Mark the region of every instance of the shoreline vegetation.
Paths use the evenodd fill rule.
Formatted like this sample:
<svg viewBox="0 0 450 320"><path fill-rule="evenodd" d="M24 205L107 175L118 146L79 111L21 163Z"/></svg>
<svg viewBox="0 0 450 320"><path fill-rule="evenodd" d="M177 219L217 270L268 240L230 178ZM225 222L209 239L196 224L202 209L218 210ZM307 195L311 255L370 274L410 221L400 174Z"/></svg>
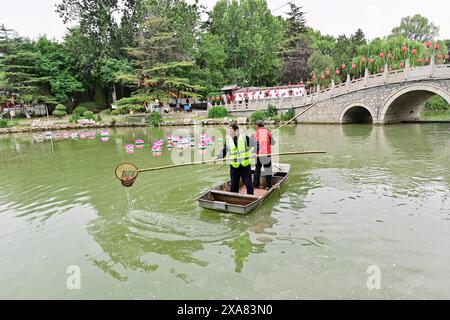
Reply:
<svg viewBox="0 0 450 320"><path fill-rule="evenodd" d="M114 128L133 127L152 127L148 119L148 114L143 113L130 116L121 116L110 118L105 118L101 121L95 121L76 123L70 123L69 118L63 119L54 117L50 117L50 122L45 121L38 124L32 123L37 119L18 119L10 120L7 127L0 127L0 134L23 133L33 132L86 129ZM231 117L211 118L203 116L192 116L188 118L176 117L163 117L159 127L183 126L202 125L226 125L236 120L241 125L249 125L255 122L253 117L239 117L241 118ZM436 111L423 111L420 116L418 123L437 122L450 123L450 110L438 110ZM279 125L288 122L288 119L275 118L264 120L267 125ZM305 124L305 122L301 122L293 121L292 124Z"/></svg>

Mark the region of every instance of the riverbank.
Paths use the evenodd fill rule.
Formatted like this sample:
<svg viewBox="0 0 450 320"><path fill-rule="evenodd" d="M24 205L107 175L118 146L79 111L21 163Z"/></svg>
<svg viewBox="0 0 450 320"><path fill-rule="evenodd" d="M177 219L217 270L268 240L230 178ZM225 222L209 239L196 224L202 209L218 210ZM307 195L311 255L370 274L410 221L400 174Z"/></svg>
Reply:
<svg viewBox="0 0 450 320"><path fill-rule="evenodd" d="M149 126L147 120L148 114L143 113L132 115L123 115L114 117L102 115L102 121L93 121L83 120L78 123L70 123L69 117L61 118L50 117L48 121L41 118L31 119L15 119L9 122L8 128L0 128L0 134L36 132L67 130L93 129L110 128L135 127L145 127ZM202 115L194 114L173 114L169 115L165 115L160 127L203 125L226 125L234 121L241 125L245 125L250 123L246 117L237 118L235 117L230 117L215 119L208 118ZM427 122L450 122L450 111L429 111L420 113L420 120L416 123ZM272 125L283 124L285 121L266 120L266 125Z"/></svg>
<svg viewBox="0 0 450 320"><path fill-rule="evenodd" d="M101 121L82 119L75 123L70 123L71 115L60 118L52 116L48 118L39 118L25 119L23 118L8 120L7 127L3 128L0 127L0 134L52 131L67 130L92 129L130 127L145 127L149 126L148 119L149 113L142 113L113 116L102 112L98 118ZM226 125L234 121L241 125L245 125L250 124L250 120L246 117L228 117L212 119L207 117L207 112L194 112L192 113L176 113L164 114L160 126L163 127L203 125ZM265 120L266 125L273 125L285 123L285 121L277 120Z"/></svg>
<svg viewBox="0 0 450 320"><path fill-rule="evenodd" d="M9 122L8 128L0 128L0 134L38 132L68 130L91 129L111 128L130 127L145 127L149 126L147 120L148 114L141 114L129 115L114 117L102 117L103 121L95 121L83 120L78 123L70 123L69 118L58 119L51 116L48 121L41 119L15 119ZM212 119L201 116L189 114L177 114L164 117L160 127L204 125L226 125L234 121L241 125L249 124L249 120L246 117L238 118L229 117L217 119ZM265 122L269 125L273 125L282 123L284 122L271 120Z"/></svg>
<svg viewBox="0 0 450 320"><path fill-rule="evenodd" d="M420 115L420 119L421 121L446 122L450 122L450 110L446 110L448 111L426 111L421 113Z"/></svg>

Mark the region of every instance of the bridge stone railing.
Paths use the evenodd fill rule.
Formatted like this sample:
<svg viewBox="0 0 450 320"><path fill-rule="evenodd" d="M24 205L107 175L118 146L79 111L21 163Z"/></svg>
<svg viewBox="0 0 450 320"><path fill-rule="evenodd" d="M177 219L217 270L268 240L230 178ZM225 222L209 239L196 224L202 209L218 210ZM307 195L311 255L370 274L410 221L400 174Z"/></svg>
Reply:
<svg viewBox="0 0 450 320"><path fill-rule="evenodd" d="M318 86L316 92L307 95L296 97L266 98L259 100L249 100L247 103L243 101L225 105L230 112L253 112L259 110L265 110L270 104L281 110L286 110L292 108L305 107L314 103L329 99L367 88L382 86L388 84L423 80L433 78L445 78L450 79L450 64L435 65L432 59L430 65L426 66L411 68L408 60L404 69L389 71L386 64L384 73L369 75L367 69L364 77L350 81L350 75L347 76L347 81L339 85L335 85L333 80L329 88L322 89Z"/></svg>

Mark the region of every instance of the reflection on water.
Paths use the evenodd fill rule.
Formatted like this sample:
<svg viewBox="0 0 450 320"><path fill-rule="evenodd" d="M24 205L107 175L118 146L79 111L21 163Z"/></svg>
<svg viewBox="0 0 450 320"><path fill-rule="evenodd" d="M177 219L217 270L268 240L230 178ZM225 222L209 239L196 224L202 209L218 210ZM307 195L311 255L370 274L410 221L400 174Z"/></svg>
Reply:
<svg viewBox="0 0 450 320"><path fill-rule="evenodd" d="M338 126L290 125L280 132L280 151L311 150L327 150L327 155L287 157L281 160L292 164L292 171L288 184L249 216L226 215L198 208L196 201L198 196L227 177L227 170L217 171L214 164L141 174L132 189L124 189L115 178L112 170L118 163L131 162L142 168L171 164L171 152L197 153L197 148L161 148L161 154L155 157L152 142L173 135L175 129L122 129L83 135L61 134L50 139L31 135L0 136L0 226L0 239L4 244L5 260L0 267L8 277L0 276L0 297L54 298L58 297L91 298L120 297L153 298L352 298L418 298L449 297L445 266L450 262L447 243L450 238L450 207L449 192L450 174L448 124L420 125L413 124L379 127L355 125ZM70 293L65 287L66 266L79 264L85 278L85 290ZM383 290L369 292L366 287L366 268L371 265L379 265L386 280ZM131 153L126 146L142 140L146 143ZM212 146L200 152L207 154L213 153Z"/></svg>

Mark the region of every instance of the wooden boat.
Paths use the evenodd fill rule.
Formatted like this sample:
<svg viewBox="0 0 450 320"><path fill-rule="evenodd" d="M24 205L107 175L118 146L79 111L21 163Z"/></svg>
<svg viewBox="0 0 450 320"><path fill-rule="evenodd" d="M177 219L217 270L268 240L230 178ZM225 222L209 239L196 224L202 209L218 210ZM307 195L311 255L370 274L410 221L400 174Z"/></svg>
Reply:
<svg viewBox="0 0 450 320"><path fill-rule="evenodd" d="M273 187L269 190L261 189L255 189L255 195L247 195L246 188L241 182L240 193L234 193L230 192L230 181L229 181L211 189L207 192L197 199L200 207L230 213L246 215L248 214L258 207L274 192L287 182L291 166L288 164L273 164L272 167L273 171L272 182ZM262 171L261 180L261 186L265 188L265 179ZM255 173L253 169L251 173Z"/></svg>

